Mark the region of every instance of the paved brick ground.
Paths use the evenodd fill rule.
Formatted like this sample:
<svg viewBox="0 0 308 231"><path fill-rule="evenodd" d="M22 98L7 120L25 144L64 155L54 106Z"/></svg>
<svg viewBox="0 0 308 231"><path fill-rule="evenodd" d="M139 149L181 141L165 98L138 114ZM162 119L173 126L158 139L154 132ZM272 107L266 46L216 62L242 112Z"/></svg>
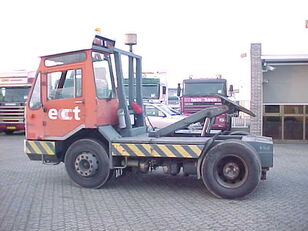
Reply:
<svg viewBox="0 0 308 231"><path fill-rule="evenodd" d="M275 167L268 173L268 180L261 182L255 192L243 200L224 200L214 198L205 188L203 184L194 177L173 177L159 173L153 173L146 175L131 175L112 180L105 188L97 190L80 188L72 183L66 173L63 164L52 166L45 166L38 162L30 161L23 153L23 136L19 135L7 136L0 134L0 230L102 230L247 230L308 230L308 145L304 144L296 145L275 144Z"/></svg>

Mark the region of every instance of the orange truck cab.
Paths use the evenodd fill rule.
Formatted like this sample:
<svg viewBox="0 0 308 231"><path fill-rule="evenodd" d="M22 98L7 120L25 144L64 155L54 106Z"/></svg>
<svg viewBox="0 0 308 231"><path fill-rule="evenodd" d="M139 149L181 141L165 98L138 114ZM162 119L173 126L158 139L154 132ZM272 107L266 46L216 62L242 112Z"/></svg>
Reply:
<svg viewBox="0 0 308 231"><path fill-rule="evenodd" d="M40 140L64 140L84 129L93 129L100 125L115 125L117 122L117 117L118 101L116 97L114 83L111 78L112 74L109 69L110 59L107 54L99 53L92 50L82 50L74 52L50 56L42 57L33 90L31 99L27 108L27 129L26 131L27 139Z"/></svg>
<svg viewBox="0 0 308 231"><path fill-rule="evenodd" d="M67 173L74 182L82 187L99 188L105 184L112 175L120 176L126 171L147 172L162 166L165 174L178 175L181 171L186 175L197 175L198 179L202 179L206 186L213 195L224 198L236 198L245 196L254 190L258 184L260 179L265 179L266 173L273 164L273 144L271 138L261 137L244 134L210 134L210 127L216 116L226 113L234 113L240 110L253 116L253 113L222 96L222 105L205 109L156 131L148 131L145 125L143 105L141 56L115 48L115 41L96 35L91 48L77 51L41 57L41 61L26 106L26 138L24 146L25 152L31 160L40 160L45 164L57 164L64 161ZM186 126L204 119L204 125L201 134L181 132ZM128 78L128 97L125 96L124 78ZM127 59L128 66L121 65L123 59Z"/></svg>

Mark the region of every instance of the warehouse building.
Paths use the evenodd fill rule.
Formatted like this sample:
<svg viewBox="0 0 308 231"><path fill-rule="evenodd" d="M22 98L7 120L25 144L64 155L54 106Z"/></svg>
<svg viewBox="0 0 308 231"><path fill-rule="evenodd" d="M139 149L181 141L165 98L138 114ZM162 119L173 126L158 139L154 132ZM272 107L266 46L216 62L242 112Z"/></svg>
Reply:
<svg viewBox="0 0 308 231"><path fill-rule="evenodd" d="M254 134L269 136L276 140L289 141L289 140L304 141L308 141L308 55L284 55L276 56L262 55L261 44L251 44L251 109L256 113L256 117L251 119L251 124L250 131Z"/></svg>

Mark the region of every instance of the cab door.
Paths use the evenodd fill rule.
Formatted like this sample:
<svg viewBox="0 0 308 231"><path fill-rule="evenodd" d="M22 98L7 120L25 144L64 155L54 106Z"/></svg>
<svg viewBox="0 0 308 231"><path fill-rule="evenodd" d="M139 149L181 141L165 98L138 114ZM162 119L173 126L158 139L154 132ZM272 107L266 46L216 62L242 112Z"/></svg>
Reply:
<svg viewBox="0 0 308 231"><path fill-rule="evenodd" d="M53 71L49 71L43 74L43 80L42 89L45 94L43 94L43 105L44 117L43 121L44 131L44 139L63 140L85 127L85 102L83 84L83 67L74 65L67 68L60 69Z"/></svg>
<svg viewBox="0 0 308 231"><path fill-rule="evenodd" d="M31 89L29 100L26 104L25 111L25 116L26 118L25 122L26 138L30 140L38 140L43 139L44 130L42 128L44 114L42 106L41 81L41 74L39 71L36 76L36 78Z"/></svg>

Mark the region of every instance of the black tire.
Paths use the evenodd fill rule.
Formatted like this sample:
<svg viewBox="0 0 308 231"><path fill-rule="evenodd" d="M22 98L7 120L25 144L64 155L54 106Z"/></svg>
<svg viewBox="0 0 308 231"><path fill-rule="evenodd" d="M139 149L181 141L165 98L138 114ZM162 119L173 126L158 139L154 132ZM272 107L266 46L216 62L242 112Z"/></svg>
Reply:
<svg viewBox="0 0 308 231"><path fill-rule="evenodd" d="M13 131L5 131L5 134L8 135L12 135L13 133Z"/></svg>
<svg viewBox="0 0 308 231"><path fill-rule="evenodd" d="M64 162L65 162L66 171L71 179L77 184L83 187L90 188L99 188L103 186L111 177L110 176L111 170L109 164L109 158L104 146L95 140L89 139L83 139L75 142L69 147L66 153Z"/></svg>
<svg viewBox="0 0 308 231"><path fill-rule="evenodd" d="M209 191L215 196L219 198L234 199L243 197L254 191L260 181L261 173L261 163L257 152L250 145L239 140L227 140L213 147L206 155L201 166L202 180Z"/></svg>

